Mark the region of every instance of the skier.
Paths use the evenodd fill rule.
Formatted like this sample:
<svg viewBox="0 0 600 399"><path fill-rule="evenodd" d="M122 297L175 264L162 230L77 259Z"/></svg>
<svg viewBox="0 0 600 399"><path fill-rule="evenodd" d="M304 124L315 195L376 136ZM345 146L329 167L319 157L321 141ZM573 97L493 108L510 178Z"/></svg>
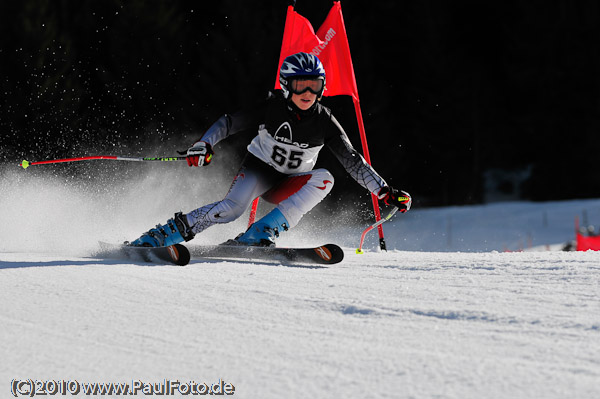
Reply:
<svg viewBox="0 0 600 399"><path fill-rule="evenodd" d="M318 204L332 189L334 178L327 169L313 169L322 148L327 146L351 176L361 185L387 204L398 207L402 213L410 209L412 200L409 194L390 187L353 147L343 129L328 109L319 102L323 94L326 82L324 66L316 56L302 52L286 57L280 69L279 79L282 91L271 92L268 98L256 109L223 116L215 122L193 146L187 150L186 158L189 166L207 166L214 156L213 147L222 140L240 131L250 128L258 128L258 134L251 142L240 169L224 199L202 207L185 214L178 212L164 225L158 225L128 245L137 246L167 246L193 239L195 235L217 223L228 223L240 217L257 196L277 206L265 216L251 225L246 231L226 244L257 246L275 246L275 237L298 224L302 216Z"/></svg>

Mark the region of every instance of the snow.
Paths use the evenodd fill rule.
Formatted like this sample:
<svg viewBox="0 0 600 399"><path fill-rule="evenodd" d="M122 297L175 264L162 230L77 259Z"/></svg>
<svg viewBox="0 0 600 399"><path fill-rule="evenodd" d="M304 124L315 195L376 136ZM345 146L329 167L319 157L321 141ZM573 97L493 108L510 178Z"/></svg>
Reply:
<svg viewBox="0 0 600 399"><path fill-rule="evenodd" d="M279 262L260 263L250 259L193 261L187 268L93 258L96 241L129 239L178 210L205 203L215 193L197 193L179 202L135 195L156 186L158 178L150 174L136 185L115 183L104 189L54 178L5 172L0 183L0 294L1 308L0 396L9 397L12 379L73 380L80 382L160 383L166 379L211 384L222 380L235 386L234 398L600 398L600 253L549 251L574 238L574 217L585 215L591 223L600 221L600 200L535 203L520 202L445 208L415 209L384 224L389 252L376 251L377 232L368 233L365 255L354 254L363 226L350 223L353 209L342 210L339 223L324 223L318 210L282 239L281 244L335 242L344 246L346 259L340 264L324 268L299 267ZM238 232L244 221L216 228L205 239L213 242ZM174 184L166 178L165 193Z"/></svg>

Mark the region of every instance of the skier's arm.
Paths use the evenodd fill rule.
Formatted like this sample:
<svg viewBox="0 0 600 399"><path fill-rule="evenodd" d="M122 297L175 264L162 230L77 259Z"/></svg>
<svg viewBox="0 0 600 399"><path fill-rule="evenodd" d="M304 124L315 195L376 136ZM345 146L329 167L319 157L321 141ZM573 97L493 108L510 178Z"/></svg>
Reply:
<svg viewBox="0 0 600 399"><path fill-rule="evenodd" d="M204 166L210 163L214 154L213 147L218 143L228 137L239 132L252 128L257 128L261 121L264 115L264 108L267 106L265 101L252 109L238 112L232 115L226 114L221 117L204 133L202 137L193 144L187 151L187 161L189 166Z"/></svg>
<svg viewBox="0 0 600 399"><path fill-rule="evenodd" d="M234 114L226 114L219 118L204 134L200 140L209 144L213 147L221 141L230 136L242 131L252 128L257 128L264 116L264 107L267 105L265 101L258 106L251 109L238 112Z"/></svg>
<svg viewBox="0 0 600 399"><path fill-rule="evenodd" d="M375 195L386 204L398 207L401 212L405 212L410 209L412 202L410 195L407 192L398 190L388 186L384 179L376 172L356 150L352 145L345 132L335 118L331 114L331 120L337 132L327 141L327 145L349 174L361 185Z"/></svg>
<svg viewBox="0 0 600 399"><path fill-rule="evenodd" d="M366 161L356 150L352 145L345 132L332 114L331 117L331 122L333 122L333 134L329 135L329 139L325 143L345 169L359 184L372 193L377 195L380 190L388 185L385 181Z"/></svg>

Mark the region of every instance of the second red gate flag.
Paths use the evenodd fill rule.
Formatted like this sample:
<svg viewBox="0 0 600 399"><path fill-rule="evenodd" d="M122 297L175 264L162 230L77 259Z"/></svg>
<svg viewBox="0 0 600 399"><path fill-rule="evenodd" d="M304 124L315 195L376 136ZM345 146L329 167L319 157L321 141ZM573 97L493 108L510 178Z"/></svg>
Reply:
<svg viewBox="0 0 600 399"><path fill-rule="evenodd" d="M335 2L323 24L316 33L308 20L296 12L292 6L288 7L287 15L277 72L286 56L302 51L316 55L322 62L326 70L327 82L324 96L348 95L352 96L354 100L358 100L358 93L351 56L342 14L340 2ZM277 73L275 88L280 89L278 74Z"/></svg>

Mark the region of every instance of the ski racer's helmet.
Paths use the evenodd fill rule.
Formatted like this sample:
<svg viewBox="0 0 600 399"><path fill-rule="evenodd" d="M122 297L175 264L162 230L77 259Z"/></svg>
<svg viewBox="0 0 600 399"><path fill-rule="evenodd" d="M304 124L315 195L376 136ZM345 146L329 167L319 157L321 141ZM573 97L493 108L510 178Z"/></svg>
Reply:
<svg viewBox="0 0 600 399"><path fill-rule="evenodd" d="M303 52L300 52L286 57L280 69L279 80L285 99L291 99L291 93L300 94L308 90L317 95L319 101L325 88L325 70L323 65L317 56Z"/></svg>

